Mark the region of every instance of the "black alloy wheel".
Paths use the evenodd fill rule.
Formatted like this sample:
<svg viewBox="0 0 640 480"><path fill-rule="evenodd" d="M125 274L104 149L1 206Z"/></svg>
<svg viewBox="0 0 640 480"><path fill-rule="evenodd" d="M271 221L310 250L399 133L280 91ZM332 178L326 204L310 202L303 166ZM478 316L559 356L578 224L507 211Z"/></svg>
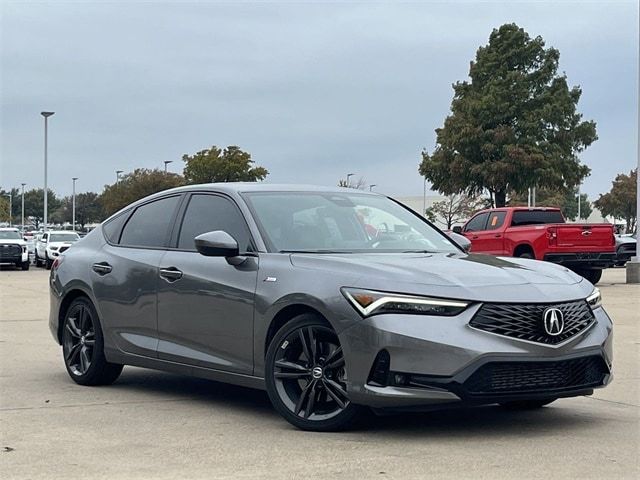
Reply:
<svg viewBox="0 0 640 480"><path fill-rule="evenodd" d="M91 302L86 297L79 297L72 302L65 314L62 335L63 354L65 365L70 376L76 383L83 385L104 385L113 383L121 373L123 366L107 362L103 352L104 343L97 314Z"/></svg>
<svg viewBox="0 0 640 480"><path fill-rule="evenodd" d="M280 329L272 341L267 354L267 371L266 376L267 390L274 407L293 425L306 430L325 431L338 430L348 427L357 417L361 407L351 404L347 391L344 354L337 336L331 327L319 317L309 314L302 314Z"/></svg>

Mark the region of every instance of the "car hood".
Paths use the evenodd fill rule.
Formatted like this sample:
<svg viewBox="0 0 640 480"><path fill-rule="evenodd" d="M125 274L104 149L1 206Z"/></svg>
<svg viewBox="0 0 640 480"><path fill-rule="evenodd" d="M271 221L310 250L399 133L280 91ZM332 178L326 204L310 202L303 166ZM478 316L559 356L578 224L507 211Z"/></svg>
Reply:
<svg viewBox="0 0 640 480"><path fill-rule="evenodd" d="M63 241L65 242L49 242L47 245L47 247L51 247L70 246L77 242L69 242Z"/></svg>
<svg viewBox="0 0 640 480"><path fill-rule="evenodd" d="M444 254L291 254L291 261L294 266L300 268L331 270L338 274L361 274L355 287L378 289L389 291L483 300L493 299L507 301L529 301L533 298L544 302L549 298L580 298L593 287L584 288L584 279L565 268L551 263L525 259L500 257L478 254Z"/></svg>
<svg viewBox="0 0 640 480"><path fill-rule="evenodd" d="M26 242L24 240L18 239L0 239L0 244L5 244L18 245L22 246L26 245Z"/></svg>

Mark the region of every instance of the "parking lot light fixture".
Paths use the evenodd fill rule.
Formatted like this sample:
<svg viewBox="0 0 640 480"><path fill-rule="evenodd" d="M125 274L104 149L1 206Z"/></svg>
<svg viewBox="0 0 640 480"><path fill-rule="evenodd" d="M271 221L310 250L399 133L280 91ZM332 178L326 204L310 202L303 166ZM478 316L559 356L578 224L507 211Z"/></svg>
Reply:
<svg viewBox="0 0 640 480"><path fill-rule="evenodd" d="M119 184L120 174L123 173L123 170L116 170L116 187Z"/></svg>
<svg viewBox="0 0 640 480"><path fill-rule="evenodd" d="M376 184L372 184L370 185L369 186L369 191L373 191L373 188L377 186Z"/></svg>
<svg viewBox="0 0 640 480"><path fill-rule="evenodd" d="M350 187L350 177L355 175L353 174L355 173L348 173L346 177L346 186L349 187Z"/></svg>
<svg viewBox="0 0 640 480"><path fill-rule="evenodd" d="M164 173L166 174L168 172L167 168L168 164L173 163L173 161L171 160L165 160L164 163Z"/></svg>
<svg viewBox="0 0 640 480"><path fill-rule="evenodd" d="M47 174L48 170L47 166L48 162L48 118L56 112L42 111L41 114L44 118L44 209L43 216L44 230L47 231L48 219L48 193Z"/></svg>
<svg viewBox="0 0 640 480"><path fill-rule="evenodd" d="M26 183L21 183L22 188L21 195L21 220L22 230L24 234L24 188L26 185Z"/></svg>
<svg viewBox="0 0 640 480"><path fill-rule="evenodd" d="M75 233L76 230L76 226L75 228L76 220L76 182L78 178L79 177L73 177L72 179L73 183L72 198L72 228Z"/></svg>

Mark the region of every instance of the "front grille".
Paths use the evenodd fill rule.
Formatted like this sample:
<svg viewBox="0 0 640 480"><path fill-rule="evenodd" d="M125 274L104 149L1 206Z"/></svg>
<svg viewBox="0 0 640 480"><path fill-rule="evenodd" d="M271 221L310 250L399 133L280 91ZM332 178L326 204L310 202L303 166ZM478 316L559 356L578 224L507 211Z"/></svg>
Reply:
<svg viewBox="0 0 640 480"><path fill-rule="evenodd" d="M560 343L568 339L589 327L596 319L585 300L554 304L483 304L469 324L472 327L492 333L522 340L552 345ZM547 334L544 328L543 314L547 308L556 308L562 312L564 319L564 329L559 335L553 336Z"/></svg>
<svg viewBox="0 0 640 480"><path fill-rule="evenodd" d="M22 248L20 245L10 244L0 245L0 258L5 257L14 257L22 255Z"/></svg>
<svg viewBox="0 0 640 480"><path fill-rule="evenodd" d="M479 368L463 385L470 395L514 394L536 392L547 392L551 390L562 390L597 387L603 384L605 375L610 373L602 358L597 356L569 360L548 362L494 362L488 363Z"/></svg>

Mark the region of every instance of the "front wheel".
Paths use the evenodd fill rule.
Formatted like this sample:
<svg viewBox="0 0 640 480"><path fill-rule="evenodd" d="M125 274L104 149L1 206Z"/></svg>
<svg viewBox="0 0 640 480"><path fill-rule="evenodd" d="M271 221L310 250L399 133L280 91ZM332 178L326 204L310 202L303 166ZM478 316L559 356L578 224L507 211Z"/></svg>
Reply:
<svg viewBox="0 0 640 480"><path fill-rule="evenodd" d="M106 359L104 353L104 340L97 314L91 302L85 296L73 300L67 311L64 319L62 340L63 346L63 356L66 368L71 378L78 384L91 386L111 384L118 378L124 365L110 363Z"/></svg>
<svg viewBox="0 0 640 480"><path fill-rule="evenodd" d="M603 270L599 269L585 269L587 270L582 270L575 272L583 277L593 284L597 284L601 280Z"/></svg>
<svg viewBox="0 0 640 480"><path fill-rule="evenodd" d="M28 260L24 262L22 262L21 267L22 270L25 271L29 270L30 264Z"/></svg>
<svg viewBox="0 0 640 480"><path fill-rule="evenodd" d="M304 430L317 431L333 431L345 429L355 421L363 408L351 403L346 388L345 358L336 333L322 318L312 314L302 314L283 326L276 334L269 346L266 357L265 378L268 395L275 409L288 421L295 426Z"/></svg>

